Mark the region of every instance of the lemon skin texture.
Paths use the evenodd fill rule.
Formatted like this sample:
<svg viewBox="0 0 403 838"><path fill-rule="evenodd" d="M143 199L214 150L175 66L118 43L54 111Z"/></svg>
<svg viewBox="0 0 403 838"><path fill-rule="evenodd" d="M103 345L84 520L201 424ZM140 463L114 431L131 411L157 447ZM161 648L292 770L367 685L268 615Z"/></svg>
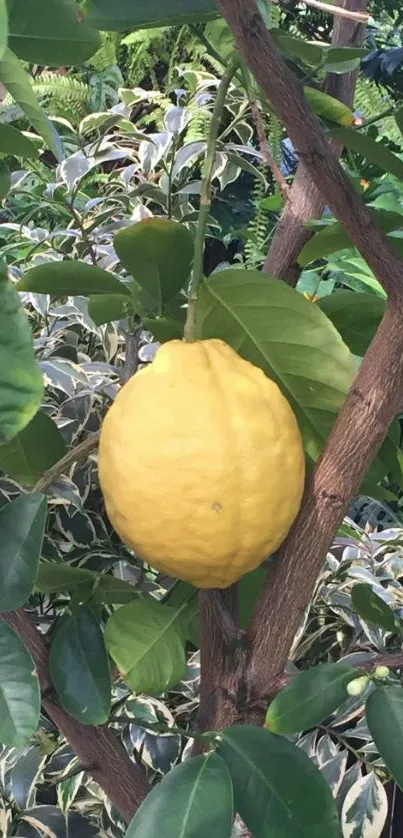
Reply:
<svg viewBox="0 0 403 838"><path fill-rule="evenodd" d="M305 463L300 432L292 409L275 383L258 368L243 359L222 340L213 339L191 343L175 340L161 345L151 366L141 370L124 385L106 416L101 431L99 458L99 476L109 519L123 541L154 568L201 588L225 588L256 567L282 543L298 513L304 485Z"/></svg>

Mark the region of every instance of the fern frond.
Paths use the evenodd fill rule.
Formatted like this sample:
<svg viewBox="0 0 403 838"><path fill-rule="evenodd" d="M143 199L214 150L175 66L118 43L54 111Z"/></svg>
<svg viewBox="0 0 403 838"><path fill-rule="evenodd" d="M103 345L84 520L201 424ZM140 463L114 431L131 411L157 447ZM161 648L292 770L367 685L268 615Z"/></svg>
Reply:
<svg viewBox="0 0 403 838"><path fill-rule="evenodd" d="M364 77L360 76L357 81L354 103L354 109L359 111L363 114L364 118L371 118L381 113L389 107L393 105L393 100L385 88L370 81ZM377 123L378 129L387 134L390 140L401 146L401 134L393 117L391 116L384 118Z"/></svg>
<svg viewBox="0 0 403 838"><path fill-rule="evenodd" d="M92 57L89 63L97 73L102 73L106 68L117 64L117 53L118 37L117 33L101 33L102 41L101 46L97 52Z"/></svg>
<svg viewBox="0 0 403 838"><path fill-rule="evenodd" d="M263 206L262 200L265 196L266 186L261 178L255 178L254 185L252 191L252 198L255 210L253 218L248 228L247 235L244 251L245 267L251 269L260 267L266 255L266 250L269 212ZM269 173L267 165L263 164L260 168L266 178Z"/></svg>
<svg viewBox="0 0 403 838"><path fill-rule="evenodd" d="M70 120L74 123L88 112L91 92L90 86L83 81L73 76L67 75L63 76L50 72L44 72L33 80L33 89L40 101L46 100L47 108L54 116L62 116Z"/></svg>

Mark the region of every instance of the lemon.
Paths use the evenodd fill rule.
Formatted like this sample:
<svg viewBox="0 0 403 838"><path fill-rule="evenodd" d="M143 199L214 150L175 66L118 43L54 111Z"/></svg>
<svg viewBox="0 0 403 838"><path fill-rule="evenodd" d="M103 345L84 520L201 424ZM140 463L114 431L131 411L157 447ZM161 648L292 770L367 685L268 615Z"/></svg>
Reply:
<svg viewBox="0 0 403 838"><path fill-rule="evenodd" d="M213 339L191 343L176 340L166 343L159 349L152 365L140 371L123 386L106 416L101 431L99 458L99 476L109 519L122 540L154 568L202 588L227 587L255 568L282 543L298 512L304 485L305 461L300 433L293 411L276 384L258 368L243 359L222 340Z"/></svg>

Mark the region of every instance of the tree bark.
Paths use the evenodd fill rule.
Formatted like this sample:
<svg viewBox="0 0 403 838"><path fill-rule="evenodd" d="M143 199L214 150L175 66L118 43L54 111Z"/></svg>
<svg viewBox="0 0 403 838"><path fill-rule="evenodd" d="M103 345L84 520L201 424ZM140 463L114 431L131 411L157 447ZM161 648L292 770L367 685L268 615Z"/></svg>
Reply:
<svg viewBox="0 0 403 838"><path fill-rule="evenodd" d="M379 280L384 286L390 297L399 300L403 263L385 235L376 225L371 214L340 165L334 152L329 146L326 136L318 119L311 109L296 78L284 62L271 37L253 0L217 0L218 7L227 21L234 35L236 43L264 93L283 122L299 156L317 189L321 191L326 202L340 221L352 241L360 251Z"/></svg>
<svg viewBox="0 0 403 838"><path fill-rule="evenodd" d="M107 727L84 726L64 712L57 702L48 669L48 644L45 637L36 629L23 609L2 614L1 619L13 628L20 636L34 660L42 693L42 707L69 743L79 759L83 769L87 771L101 787L125 821L129 822L149 790L149 786L141 771L129 757L122 744Z"/></svg>
<svg viewBox="0 0 403 838"><path fill-rule="evenodd" d="M389 306L379 329L368 351L315 470L307 485L300 513L288 537L281 547L262 591L249 631L251 647L250 665L247 671L248 693L250 700L249 722L262 722L268 696L272 694L272 686L283 671L295 634L336 531L351 501L357 493L361 482L369 465L386 435L388 427L398 411L403 394L403 306L398 308Z"/></svg>
<svg viewBox="0 0 403 838"><path fill-rule="evenodd" d="M290 192L275 232L263 269L267 273L293 286L297 284L301 271L297 259L302 248L312 235L306 226L308 221L321 217L325 208L325 203L321 190L316 187L302 161L298 166ZM345 74L328 73L324 88L325 92L349 106L353 103L358 70ZM336 17L331 41L334 46L362 46L366 25L340 17ZM341 6L351 11L366 11L368 0L342 0ZM330 145L337 156L341 155L342 145L331 141Z"/></svg>
<svg viewBox="0 0 403 838"><path fill-rule="evenodd" d="M240 676L239 687L247 697L246 721L261 723L274 683L281 677L301 615L309 602L316 579L335 533L387 431L400 406L403 394L403 263L384 234L374 224L371 214L341 168L316 117L312 112L297 82L277 51L253 0L216 0L232 31L239 48L265 94L282 120L308 174L374 272L388 294L388 306L382 323L367 353L315 470L307 485L300 513L287 539L280 549L260 597L248 634L250 646L244 671Z"/></svg>

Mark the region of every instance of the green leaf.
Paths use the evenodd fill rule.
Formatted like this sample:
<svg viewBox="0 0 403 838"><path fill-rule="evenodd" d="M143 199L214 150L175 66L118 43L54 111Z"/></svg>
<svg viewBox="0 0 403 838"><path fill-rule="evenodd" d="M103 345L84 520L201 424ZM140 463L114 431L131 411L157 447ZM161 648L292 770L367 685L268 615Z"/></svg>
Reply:
<svg viewBox="0 0 403 838"><path fill-rule="evenodd" d="M203 338L220 337L232 346L243 357L260 367L277 382L296 413L309 458L316 459L343 403L356 370L356 363L340 336L320 309L289 286L255 271L228 269L211 277L201 285L197 310L198 327Z"/></svg>
<svg viewBox="0 0 403 838"><path fill-rule="evenodd" d="M168 592L163 602L173 608L181 608L182 612L181 617L181 621L184 628L186 639L190 641L196 648L200 648L199 627L199 590L188 583L177 580Z"/></svg>
<svg viewBox="0 0 403 838"><path fill-rule="evenodd" d="M235 43L234 38L230 29L223 18L219 18L208 23L205 29L205 34L209 42L224 60L228 59L229 55L235 50Z"/></svg>
<svg viewBox="0 0 403 838"><path fill-rule="evenodd" d="M88 599L97 596L100 601L112 604L127 604L140 596L133 585L112 575L75 567L65 564L41 562L35 582L35 589L43 593L59 593L67 591L79 592L83 599L87 596Z"/></svg>
<svg viewBox="0 0 403 838"><path fill-rule="evenodd" d="M99 294L95 296L90 296L88 304L88 312L95 324L99 326L116 320L123 319L136 313L133 298L122 293L116 294Z"/></svg>
<svg viewBox="0 0 403 838"><path fill-rule="evenodd" d="M174 221L156 218L147 218L119 232L114 239L114 247L123 265L140 286L146 290L157 303L160 314L164 302L171 300L185 285L189 277L193 253L193 239L186 227Z"/></svg>
<svg viewBox="0 0 403 838"><path fill-rule="evenodd" d="M7 47L8 39L8 13L7 9L6 0L0 0L0 60L2 57Z"/></svg>
<svg viewBox="0 0 403 838"><path fill-rule="evenodd" d="M353 246L351 241L339 221L326 226L312 237L301 250L298 259L299 264L304 267L312 261L326 257L330 254ZM402 215L398 213L381 210L372 210L373 221L386 233L402 228Z"/></svg>
<svg viewBox="0 0 403 838"><path fill-rule="evenodd" d="M258 567L253 571L246 574L238 581L238 595L239 603L238 608L239 624L242 628L246 629L254 611L257 600L267 576L267 570L263 567Z"/></svg>
<svg viewBox="0 0 403 838"><path fill-rule="evenodd" d="M109 717L111 705L111 686L109 666L102 630L89 607L83 605L78 607L73 615L63 619L52 640L49 658L49 670L62 707L68 713L83 724L96 725L105 724Z"/></svg>
<svg viewBox="0 0 403 838"><path fill-rule="evenodd" d="M38 725L40 709L40 691L34 663L31 656L15 631L0 619L0 743L7 746L21 748L28 744Z"/></svg>
<svg viewBox="0 0 403 838"><path fill-rule="evenodd" d="M47 512L47 505L45 497L40 494L27 494L19 497L11 502L4 505L0 511L0 576L1 580L0 593L0 612L6 612L21 607L26 602L30 595L35 582L42 545Z"/></svg>
<svg viewBox="0 0 403 838"><path fill-rule="evenodd" d="M279 692L270 705L266 717L266 727L274 733L286 734L306 730L319 724L325 719L347 699L347 683L358 676L356 670L348 664L338 663L324 663L311 668L294 676L286 687Z"/></svg>
<svg viewBox="0 0 403 838"><path fill-rule="evenodd" d="M160 694L181 679L185 673L186 665L184 645L184 629L181 619L182 609L174 609L163 605L149 597L129 604L117 610L107 622L105 634L105 641L107 649L126 682L136 692L144 692L148 694Z"/></svg>
<svg viewBox="0 0 403 838"><path fill-rule="evenodd" d="M368 49L356 47L328 47L325 52L326 58L324 68L327 72L331 72L340 74L352 71L360 66L361 58L368 54Z"/></svg>
<svg viewBox="0 0 403 838"><path fill-rule="evenodd" d="M23 485L30 487L34 486L40 476L63 457L66 452L66 447L62 436L54 421L45 413L38 411L26 427L9 442L0 446L0 469Z"/></svg>
<svg viewBox="0 0 403 838"><path fill-rule="evenodd" d="M397 628L397 619L392 609L375 593L370 585L366 583L356 583L352 589L351 597L353 605L359 616L371 625L373 625L395 633Z"/></svg>
<svg viewBox="0 0 403 838"><path fill-rule="evenodd" d="M172 318L165 317L149 318L143 317L142 321L145 329L151 332L154 338L161 343L163 343L175 339L181 339L183 335L183 326L179 321Z"/></svg>
<svg viewBox="0 0 403 838"><path fill-rule="evenodd" d="M15 156L27 159L32 159L38 157L38 150L33 142L20 131L4 123L0 123L0 153L6 155Z"/></svg>
<svg viewBox="0 0 403 838"><path fill-rule="evenodd" d="M403 690L401 686L389 685L391 686L379 686L371 692L366 702L366 721L370 732L377 749L393 778L400 788L403 789Z"/></svg>
<svg viewBox="0 0 403 838"><path fill-rule="evenodd" d="M0 62L0 80L6 88L14 100L20 107L31 124L42 137L59 162L64 158L64 151L57 133L53 125L40 105L32 89L30 79L19 60L10 49L6 49Z"/></svg>
<svg viewBox="0 0 403 838"><path fill-rule="evenodd" d="M100 34L81 20L75 0L41 0L9 0L9 45L18 57L30 63L56 67L80 64L88 59L99 49L101 42Z"/></svg>
<svg viewBox="0 0 403 838"><path fill-rule="evenodd" d="M395 120L398 128L402 135L403 137L403 109L397 111L394 115Z"/></svg>
<svg viewBox="0 0 403 838"><path fill-rule="evenodd" d="M367 293L360 293L341 290L320 299L318 303L321 309L332 322L353 354L360 356L364 355L378 328L386 307L385 301L373 294Z"/></svg>
<svg viewBox="0 0 403 838"><path fill-rule="evenodd" d="M388 812L388 799L383 784L373 770L366 775L359 778L352 786L347 793L343 803L341 816L343 831L343 835L352 838L368 838L381 836Z"/></svg>
<svg viewBox="0 0 403 838"><path fill-rule="evenodd" d="M170 25L181 25L189 22L204 21L220 16L214 0L147 0L147 4L139 2L134 3L133 0L115 0L112 6L110 0L85 0L84 7L86 21L91 25L102 30L122 31L127 29L152 27Z"/></svg>
<svg viewBox="0 0 403 838"><path fill-rule="evenodd" d="M11 178L10 169L4 161L0 160L0 201L7 197L11 187Z"/></svg>
<svg viewBox="0 0 403 838"><path fill-rule="evenodd" d="M403 179L403 161L392 152L385 146L377 142L369 136L361 131L355 129L339 126L333 126L327 131L332 138L337 140L346 147L360 154L366 159L378 166L383 170L394 175L399 179Z"/></svg>
<svg viewBox="0 0 403 838"><path fill-rule="evenodd" d="M0 390L1 394L0 407L0 443L8 442L26 426L40 407L43 391L42 376L34 355L31 330L25 315L21 309L19 296L13 284L8 281L5 266L0 264Z"/></svg>
<svg viewBox="0 0 403 838"><path fill-rule="evenodd" d="M308 66L317 67L323 63L325 53L321 46L307 42L299 38L292 36L280 29L271 29L270 33L279 49L287 55L300 60Z"/></svg>
<svg viewBox="0 0 403 838"><path fill-rule="evenodd" d="M109 293L113 295L117 294L130 296L130 290L111 273L97 267L81 261L71 261L45 263L28 270L17 284L18 291L28 291L47 294L57 297L80 295L92 295Z"/></svg>
<svg viewBox="0 0 403 838"><path fill-rule="evenodd" d="M163 838L206 838L207 834L221 838L230 838L232 832L233 810L233 798L230 774L224 761L213 752L208 754L194 757L173 768L150 792L138 810L130 824L126 833L126 838L149 838L163 834Z"/></svg>
<svg viewBox="0 0 403 838"><path fill-rule="evenodd" d="M255 838L335 838L340 838L340 827L336 805L329 787L320 771L303 751L285 739L258 727L243 726L224 730L217 738L219 742L217 752L227 763L233 783L235 807Z"/></svg>

